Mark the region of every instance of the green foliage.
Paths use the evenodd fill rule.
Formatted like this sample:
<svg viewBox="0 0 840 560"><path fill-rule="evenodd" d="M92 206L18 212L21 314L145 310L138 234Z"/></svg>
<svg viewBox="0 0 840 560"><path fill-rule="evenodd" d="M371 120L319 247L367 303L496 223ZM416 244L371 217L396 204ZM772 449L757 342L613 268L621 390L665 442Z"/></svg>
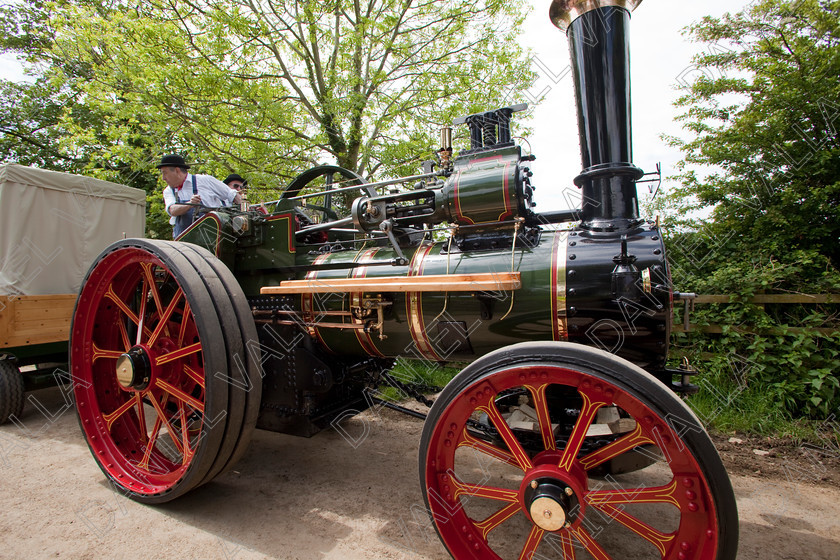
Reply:
<svg viewBox="0 0 840 560"><path fill-rule="evenodd" d="M669 245L674 281L680 290L706 294L735 294L741 297L737 304L698 306L691 322L724 325L723 335L683 334L678 339L681 353L690 355L711 385L735 396L726 412L715 416L717 422L765 424L775 418L805 416L822 419L839 407L840 338L815 329L839 329L837 306L752 305L746 300L757 293L835 293L840 291L840 242L840 38L840 2L833 0L759 0L738 14L702 20L687 31L691 38L708 45L695 61L701 77L684 87L677 105L685 110L680 119L690 138L669 138L684 154L679 177L681 186L670 194ZM732 378L730 363L744 363L748 376ZM701 408L718 399L714 395L694 397ZM702 213L707 219L693 218Z"/></svg>
<svg viewBox="0 0 840 560"><path fill-rule="evenodd" d="M812 328L777 326L756 327L756 324L771 323L765 314L750 304L735 304L697 313L698 324L724 324L723 334L712 336L692 333L679 339L680 353L696 357L692 362L703 374L707 389L714 387L733 396L731 405L746 402L760 402L763 410L773 410L774 414L792 417L826 418L840 406L840 383L836 374L840 367L840 334L827 334ZM706 391L714 400L716 391ZM744 321L749 327L739 325L738 321Z"/></svg>
<svg viewBox="0 0 840 560"><path fill-rule="evenodd" d="M676 105L687 109L680 119L686 129L694 134L692 140L670 139L685 155L681 188L672 196L683 210L712 209L713 234L733 232L750 240L761 240L763 252L778 255L794 249L815 249L837 261L840 227L840 85L836 78L840 71L840 1L822 2L815 0L765 0L754 4L747 12L719 19L707 18L689 30L692 38L715 46L696 58L703 76L684 90ZM712 173L702 178L690 165L711 166Z"/></svg>
<svg viewBox="0 0 840 560"><path fill-rule="evenodd" d="M749 299L758 294L778 292L819 294L840 292L840 274L831 264L829 258L814 251L791 251L782 262L773 258L761 260L759 251L744 254L740 239L733 236L718 244L704 231L673 235L669 246L674 280L681 290L704 294L731 294L737 298L732 303L698 305L691 316L692 323L702 326L721 325L724 332L720 334L706 334L699 332L676 336L678 354L687 355L712 384L738 396L731 404L750 403L741 409L742 421L751 417L750 412L763 411L753 417L761 424L782 416L824 418L840 406L840 386L837 375L840 365L840 294L836 304L752 304ZM742 379L732 379L730 370L735 362L748 372ZM827 334L837 328L838 334ZM683 307L677 306L679 316Z"/></svg>
<svg viewBox="0 0 840 560"><path fill-rule="evenodd" d="M40 80L34 83L16 83L0 81L0 104L4 109L0 115L0 151L3 155L2 163L12 162L60 171L74 171L77 167L75 160L57 149L56 144L65 132L60 126L60 119L65 107L71 102L46 80Z"/></svg>
<svg viewBox="0 0 840 560"><path fill-rule="evenodd" d="M156 193L152 194L147 194L146 201L146 237L154 239L164 239L168 240L172 238L172 227L169 223L169 216L165 211L163 199L161 195Z"/></svg>
<svg viewBox="0 0 840 560"><path fill-rule="evenodd" d="M436 130L457 115L508 103L507 93L524 90L533 78L526 56L516 45L515 37L527 11L523 1L482 0L421 2L411 0L260 2L230 0L117 2L108 5L82 0L52 2L23 0L13 7L0 8L0 21L6 33L0 49L23 54L38 75L40 88L50 88L51 112L43 116L30 109L15 116L16 121L31 123L27 133L34 139L48 133L50 152L39 157L51 169L66 161L65 167L115 181L129 170L151 173L161 153L178 152L199 165L197 171L221 177L234 170L248 177L253 190L269 198L300 171L328 159L366 176L411 174L436 151ZM27 152L16 149L8 136L9 159L35 161ZM163 185L146 185L150 195ZM27 100L43 96L33 90Z"/></svg>
<svg viewBox="0 0 840 560"><path fill-rule="evenodd" d="M818 433L821 422L808 419L795 417L779 407L773 395L752 387L744 389L733 380L729 363L717 363L705 362L701 392L688 398L688 403L702 421L707 425L713 426L717 431L729 433L754 433L760 435L792 438L798 441L818 443L824 438Z"/></svg>
<svg viewBox="0 0 840 560"><path fill-rule="evenodd" d="M390 373L394 378L403 383L414 385L424 394L430 393L432 388L443 388L466 364L448 364L444 366L437 363L421 360L411 360L399 358ZM401 401L413 398L403 390L385 383L379 389L386 400Z"/></svg>

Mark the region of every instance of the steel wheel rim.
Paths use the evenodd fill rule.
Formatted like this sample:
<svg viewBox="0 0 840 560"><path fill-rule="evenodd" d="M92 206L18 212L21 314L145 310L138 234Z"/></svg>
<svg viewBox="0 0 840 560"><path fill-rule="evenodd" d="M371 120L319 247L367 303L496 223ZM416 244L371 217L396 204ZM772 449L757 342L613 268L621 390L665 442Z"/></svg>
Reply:
<svg viewBox="0 0 840 560"><path fill-rule="evenodd" d="M588 514L594 511L605 513L656 548L659 557L681 559L715 559L719 544L717 514L714 500L704 473L678 432L682 429L678 422L673 427L633 393L597 375L555 365L536 364L511 367L485 375L455 395L442 411L431 434L425 464L426 500L438 533L455 558L501 558L488 543L489 534L524 514L531 531L523 536L519 558L532 558L545 538L554 539L554 554L561 552L563 558L575 558L575 550L584 550L595 558L613 558L590 533L586 520ZM575 449L603 403L616 405L637 421L634 429L605 447L586 454L567 452L565 448L551 449L550 428L546 431L546 387L553 385L573 387L583 402L579 419L569 439ZM504 422L495 403L502 393L522 386L527 389L540 419L538 423L544 451L530 458L506 424L498 431L508 450L478 441L466 430L467 422L478 411L485 413L494 427ZM643 444L655 444L666 457L672 478L668 483L649 488L604 490L591 488L586 473L621 452ZM578 502L568 510L576 513L570 525L555 531L542 529L531 519L527 491L535 480L541 485L547 480L558 480L571 489ZM484 484L468 484L458 479L455 456L458 448L471 448L479 450L493 461L511 464L522 473L519 488L502 488ZM634 507L647 503L675 508L679 517L679 526L668 534L640 522L622 510L626 504ZM464 501L472 498L498 503L495 514L481 519L470 518Z"/></svg>
<svg viewBox="0 0 840 560"><path fill-rule="evenodd" d="M78 340L71 349L75 395L80 422L90 447L101 468L120 485L140 495L156 495L170 490L184 478L196 462L205 428L204 418L208 402L205 385L204 352L197 322L186 293L169 268L160 258L142 249L129 247L119 249L104 256L90 273L79 298L74 320L74 337ZM117 365L119 358L134 348L149 363L148 380L138 379L130 387L117 379Z"/></svg>

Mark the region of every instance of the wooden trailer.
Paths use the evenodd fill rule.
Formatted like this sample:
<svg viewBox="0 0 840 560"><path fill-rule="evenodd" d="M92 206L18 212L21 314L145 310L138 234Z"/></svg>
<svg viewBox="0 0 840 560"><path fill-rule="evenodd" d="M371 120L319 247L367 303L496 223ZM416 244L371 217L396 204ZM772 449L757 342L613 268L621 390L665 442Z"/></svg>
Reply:
<svg viewBox="0 0 840 560"><path fill-rule="evenodd" d="M26 391L50 384L54 370L66 364L71 317L82 280L93 259L109 244L124 237L143 237L145 225L145 191L87 177L8 164L0 166L0 423L6 422L11 415L20 416Z"/></svg>

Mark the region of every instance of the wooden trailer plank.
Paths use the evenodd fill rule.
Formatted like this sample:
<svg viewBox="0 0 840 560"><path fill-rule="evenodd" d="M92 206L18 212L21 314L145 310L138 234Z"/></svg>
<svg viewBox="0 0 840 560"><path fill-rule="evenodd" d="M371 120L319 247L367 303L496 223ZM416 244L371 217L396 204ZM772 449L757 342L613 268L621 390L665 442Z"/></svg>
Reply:
<svg viewBox="0 0 840 560"><path fill-rule="evenodd" d="M76 298L76 294L48 294L44 295L18 296L9 299L16 301L19 305L29 309L47 309L55 307L57 305L61 306L74 305Z"/></svg>
<svg viewBox="0 0 840 560"><path fill-rule="evenodd" d="M35 322L45 320L65 320L72 313L76 299L76 295L65 295L64 297L58 298L47 298L44 296L35 296L18 299L15 303L15 323L19 325L28 322Z"/></svg>
<svg viewBox="0 0 840 560"><path fill-rule="evenodd" d="M67 317L59 317L40 319L42 318L31 318L21 321L15 321L15 333L36 333L42 330L67 328L69 326L70 316L69 312Z"/></svg>
<svg viewBox="0 0 840 560"><path fill-rule="evenodd" d="M52 294L47 295L7 297L9 296L0 296L3 305L0 305L0 348L8 349L21 346L69 341L70 325L77 294Z"/></svg>
<svg viewBox="0 0 840 560"><path fill-rule="evenodd" d="M19 347L42 344L67 341L69 338L69 326L67 327L48 329L36 332L20 333L16 333L7 341L4 340L2 345L0 345L0 349L13 349Z"/></svg>
<svg viewBox="0 0 840 560"><path fill-rule="evenodd" d="M11 325L14 314L14 310L10 307L13 305L13 301L10 301L7 296L0 296L0 348L9 347L7 341L11 335Z"/></svg>
<svg viewBox="0 0 840 560"><path fill-rule="evenodd" d="M268 286L261 288L261 294L269 295L286 294L351 292L488 292L520 289L522 284L519 272L507 272L505 273L488 273L437 275L401 277L339 278L285 281L276 286Z"/></svg>

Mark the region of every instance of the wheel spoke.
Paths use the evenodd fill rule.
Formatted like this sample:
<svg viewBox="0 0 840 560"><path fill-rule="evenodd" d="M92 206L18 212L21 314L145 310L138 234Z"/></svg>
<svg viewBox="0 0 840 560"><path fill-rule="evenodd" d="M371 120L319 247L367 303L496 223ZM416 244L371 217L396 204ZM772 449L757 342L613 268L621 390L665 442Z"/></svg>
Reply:
<svg viewBox="0 0 840 560"><path fill-rule="evenodd" d="M464 446L470 447L478 451L486 454L498 460L515 467L520 467L513 455L507 451L470 435L465 428L462 441L459 443L459 447Z"/></svg>
<svg viewBox="0 0 840 560"><path fill-rule="evenodd" d="M113 359L117 359L125 352L120 350L112 350L102 349L98 347L94 342L92 345L93 347L91 359L91 363L95 362L101 358Z"/></svg>
<svg viewBox="0 0 840 560"><path fill-rule="evenodd" d="M114 291L113 284L108 287L108 289L104 295L104 297L111 299L114 303L134 324L139 326L140 321L138 317L128 306Z"/></svg>
<svg viewBox="0 0 840 560"><path fill-rule="evenodd" d="M569 535L564 533L559 536L562 548L563 560L576 560L576 555L573 540Z"/></svg>
<svg viewBox="0 0 840 560"><path fill-rule="evenodd" d="M658 503L670 504L678 508L681 507L677 498L677 480L675 477L668 485L646 488L639 488L604 490L599 490L588 492L585 497L587 503L596 507L619 504Z"/></svg>
<svg viewBox="0 0 840 560"><path fill-rule="evenodd" d="M546 397L546 390L549 384L545 384L538 387L526 386L532 396L534 407L538 417L543 443L544 449L552 451L556 450L556 442L554 433L551 424L548 403Z"/></svg>
<svg viewBox="0 0 840 560"><path fill-rule="evenodd" d="M118 324L121 339L124 345L124 351L126 352L131 349L132 345L124 321L120 320Z"/></svg>
<svg viewBox="0 0 840 560"><path fill-rule="evenodd" d="M570 470L580 450L587 432L595 417L599 408L609 403L601 401L592 401L587 393L580 393L583 399L583 403L581 407L580 414L564 449L559 465L562 470Z"/></svg>
<svg viewBox="0 0 840 560"><path fill-rule="evenodd" d="M482 537L485 541L489 533L506 521L519 511L520 511L520 507L518 503L510 503L483 521L475 524L476 528L480 531Z"/></svg>
<svg viewBox="0 0 840 560"><path fill-rule="evenodd" d="M149 337L147 343L149 347L154 346L158 338L168 324L170 318L182 298L184 294L182 289L179 287L166 309L163 312L153 333ZM188 319L189 315L184 314L182 318L182 323Z"/></svg>
<svg viewBox="0 0 840 560"><path fill-rule="evenodd" d="M179 330L177 342L179 346L183 346L186 335L187 326L191 323L187 319L191 313L189 302L185 300L184 304L183 317Z"/></svg>
<svg viewBox="0 0 840 560"><path fill-rule="evenodd" d="M156 380L156 387L164 391L173 397L193 408L197 412L203 413L204 409L204 403L186 393L180 389L172 385L161 379Z"/></svg>
<svg viewBox="0 0 840 560"><path fill-rule="evenodd" d="M141 394L136 392L134 396L134 401L137 407L137 417L141 435L144 441L148 441L148 435L146 425L144 405Z"/></svg>
<svg viewBox="0 0 840 560"><path fill-rule="evenodd" d="M163 308L158 288L154 278L154 274L153 270L155 265L151 263L141 263L144 276L149 287L149 290L155 303L155 308L159 313Z"/></svg>
<svg viewBox="0 0 840 560"><path fill-rule="evenodd" d="M591 536L582 526L577 529L571 528L570 531L574 536L583 546L590 555L597 560L613 560L606 552Z"/></svg>
<svg viewBox="0 0 840 560"><path fill-rule="evenodd" d="M189 429L185 407L183 403L179 403L179 416L181 432L181 436L183 445L183 451L182 464L185 465L189 462L194 452L190 444L189 435Z"/></svg>
<svg viewBox="0 0 840 560"><path fill-rule="evenodd" d="M134 324L138 326L138 329L147 334L152 332L145 326L141 327L141 322L137 315L130 308L115 292L112 283L103 297L105 297L113 301L117 308L125 314Z"/></svg>
<svg viewBox="0 0 840 560"><path fill-rule="evenodd" d="M139 345L142 338L143 328L145 324L147 303L148 300L147 295L148 290L147 285L147 279L144 279L142 284L140 298L140 308L138 314L139 321L135 345Z"/></svg>
<svg viewBox="0 0 840 560"><path fill-rule="evenodd" d="M126 412L132 408L135 403L135 399L132 398L127 400L119 407L111 413L103 414L103 418L106 422L107 429L110 431L115 421L120 417Z"/></svg>
<svg viewBox="0 0 840 560"><path fill-rule="evenodd" d="M659 551L664 560L669 544L676 538L674 533L667 534L659 531L627 513L621 508L610 505L606 505L598 508L608 516L626 527L655 546Z"/></svg>
<svg viewBox="0 0 840 560"><path fill-rule="evenodd" d="M508 448L514 458L517 467L524 471L531 469L533 465L531 460L511 429L499 411L494 401L491 399L487 406L478 408L487 413L491 421Z"/></svg>
<svg viewBox="0 0 840 560"><path fill-rule="evenodd" d="M543 538L545 531L537 526L533 525L527 540L518 559L521 560L531 560L534 558L536 550L541 542Z"/></svg>
<svg viewBox="0 0 840 560"><path fill-rule="evenodd" d="M157 420L163 423L167 430L170 436L170 438L178 449L179 453L184 454L184 450L180 442L176 436L175 431L164 411L164 408L169 399L169 395L164 395L162 402L159 406L155 398L150 399L157 413ZM156 444L156 440L159 435L160 428L158 428L158 433L154 439L150 439L150 447Z"/></svg>
<svg viewBox="0 0 840 560"><path fill-rule="evenodd" d="M184 373L194 382L203 389L205 388L205 381L202 375L194 369L189 366L188 364L184 364L183 369Z"/></svg>
<svg viewBox="0 0 840 560"><path fill-rule="evenodd" d="M159 356L155 360L155 365L161 365L190 355L195 353L201 351L202 347L201 343L199 342Z"/></svg>
<svg viewBox="0 0 840 560"><path fill-rule="evenodd" d="M163 425L163 418L159 413L154 424L150 435L149 435L142 459L137 465L140 468L148 471L152 452ZM156 410L160 410L153 397L151 400Z"/></svg>
<svg viewBox="0 0 840 560"><path fill-rule="evenodd" d="M451 476L452 485L455 486L454 499L458 499L461 495L466 495L473 497L483 498L506 502L513 503L518 501L518 492L514 490L510 490L487 486L464 483L458 480L455 476Z"/></svg>
<svg viewBox="0 0 840 560"><path fill-rule="evenodd" d="M637 422L634 430L611 443L587 455L580 460L582 467L586 470L594 468L620 455L633 449L638 446L655 443L651 439L643 435L640 424Z"/></svg>

